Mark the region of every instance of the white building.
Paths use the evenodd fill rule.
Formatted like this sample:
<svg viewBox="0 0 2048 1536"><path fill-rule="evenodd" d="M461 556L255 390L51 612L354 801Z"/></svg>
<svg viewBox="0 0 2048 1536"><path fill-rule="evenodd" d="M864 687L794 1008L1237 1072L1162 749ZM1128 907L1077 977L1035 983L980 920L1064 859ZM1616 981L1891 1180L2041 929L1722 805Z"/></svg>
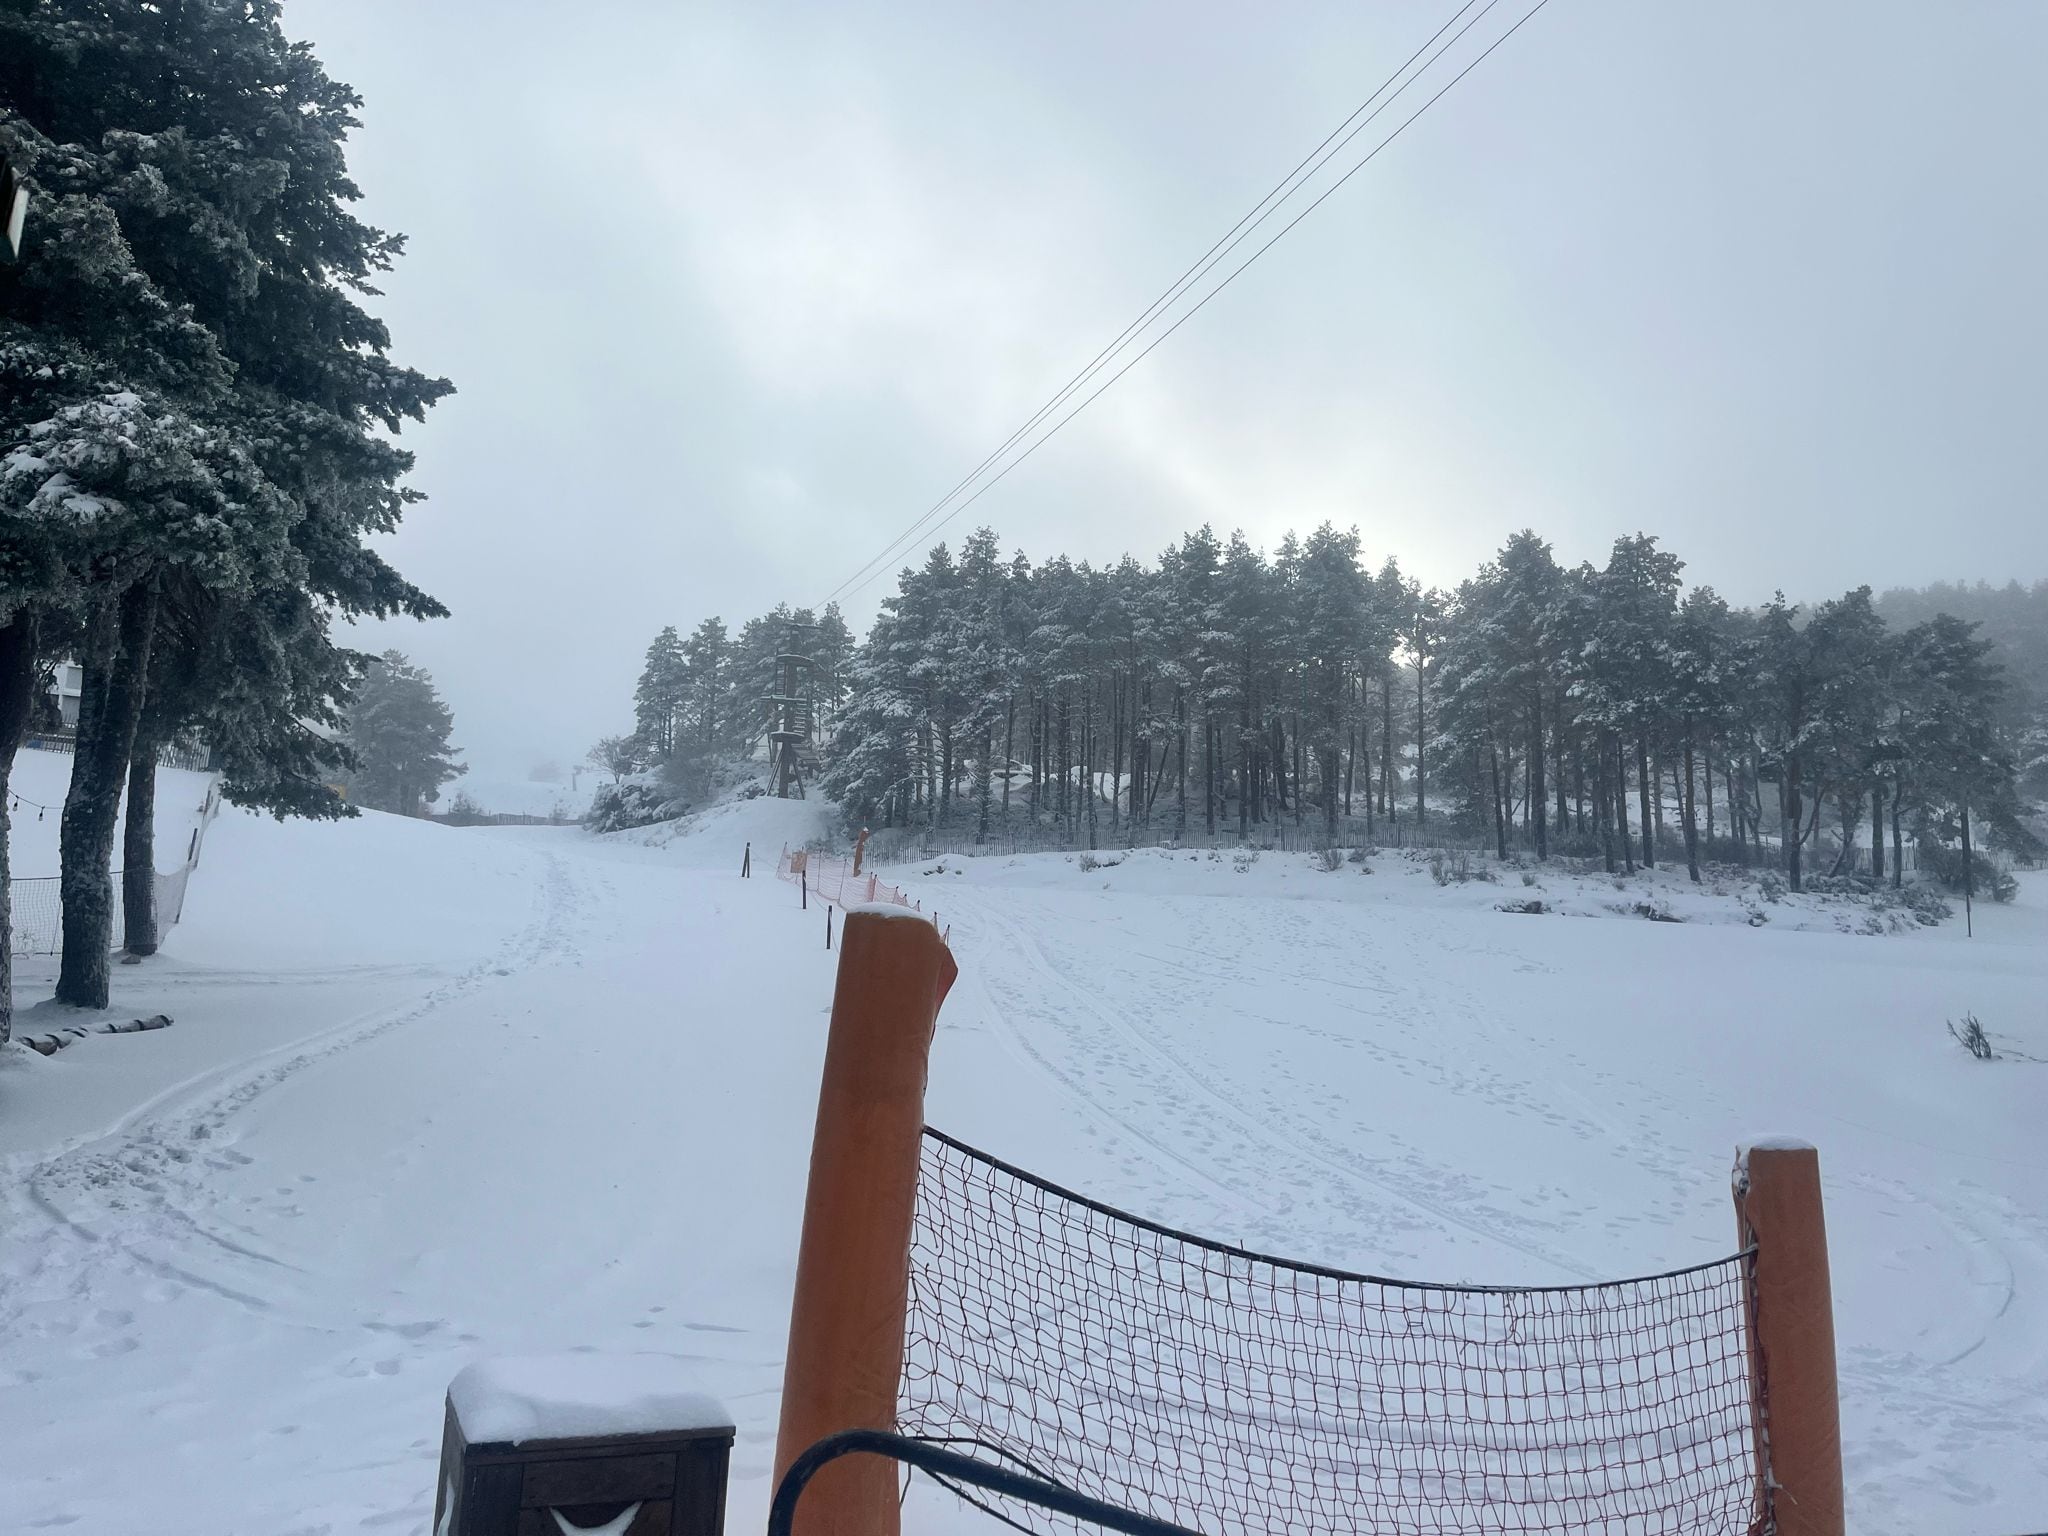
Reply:
<svg viewBox="0 0 2048 1536"><path fill-rule="evenodd" d="M67 656L52 668L51 683L48 694L55 702L65 728L76 728L79 718L82 689L82 667Z"/></svg>

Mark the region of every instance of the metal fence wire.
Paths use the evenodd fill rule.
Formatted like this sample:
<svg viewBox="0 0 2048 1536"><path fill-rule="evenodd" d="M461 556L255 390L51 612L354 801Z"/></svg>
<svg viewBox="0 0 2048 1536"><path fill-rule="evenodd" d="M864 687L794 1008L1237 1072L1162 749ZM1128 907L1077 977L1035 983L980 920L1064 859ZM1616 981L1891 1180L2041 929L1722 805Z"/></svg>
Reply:
<svg viewBox="0 0 2048 1536"><path fill-rule="evenodd" d="M1612 1284L1516 1289L1411 1283L1284 1261L1164 1228L1054 1186L933 1130L924 1133L898 1428L906 1435L961 1444L1091 1497L1217 1536L1329 1533L1746 1533L1769 1527L1755 1448L1746 1314L1751 1254ZM1070 1528L1071 1523L1034 1505L995 1498L990 1512L1030 1532Z"/></svg>

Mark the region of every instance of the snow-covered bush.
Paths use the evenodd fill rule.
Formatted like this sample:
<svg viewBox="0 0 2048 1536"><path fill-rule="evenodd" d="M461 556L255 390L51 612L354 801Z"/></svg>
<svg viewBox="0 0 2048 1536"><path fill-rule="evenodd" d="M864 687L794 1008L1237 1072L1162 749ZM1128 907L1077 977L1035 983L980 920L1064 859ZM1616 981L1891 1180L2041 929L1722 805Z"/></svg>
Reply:
<svg viewBox="0 0 2048 1536"><path fill-rule="evenodd" d="M1243 849L1232 855L1232 864L1234 872L1241 874L1248 873L1259 859L1259 849Z"/></svg>
<svg viewBox="0 0 2048 1536"><path fill-rule="evenodd" d="M607 833L650 825L678 818L691 810L690 802L672 798L667 790L643 773L596 789L583 824L594 833Z"/></svg>
<svg viewBox="0 0 2048 1536"><path fill-rule="evenodd" d="M1678 915L1663 901L1644 899L1625 905L1616 905L1612 910L1654 922L1681 924L1685 920Z"/></svg>
<svg viewBox="0 0 2048 1536"><path fill-rule="evenodd" d="M1496 904L1496 910L1507 913L1538 915L1546 913L1550 910L1541 898L1505 899Z"/></svg>
<svg viewBox="0 0 2048 1536"><path fill-rule="evenodd" d="M1784 879L1777 871L1767 869L1759 876L1759 888L1765 900L1774 904L1782 901L1786 895L1788 888Z"/></svg>
<svg viewBox="0 0 2048 1536"><path fill-rule="evenodd" d="M1966 863L1963 851L1928 837L1921 840L1918 847L1919 868L1953 893L1964 893L1967 884L1973 886L1975 895L2001 903L2013 902L2018 893L2018 881L2011 872L1995 863L1980 850L1972 849L1967 866L1972 878L1966 882Z"/></svg>
<svg viewBox="0 0 2048 1536"><path fill-rule="evenodd" d="M1334 873L1340 869L1344 861L1343 851L1333 847L1324 850L1313 856L1314 866L1323 872Z"/></svg>
<svg viewBox="0 0 2048 1536"><path fill-rule="evenodd" d="M1916 881L1904 886L1894 893L1901 903L1924 926L1934 926L1953 915L1953 909L1934 885Z"/></svg>

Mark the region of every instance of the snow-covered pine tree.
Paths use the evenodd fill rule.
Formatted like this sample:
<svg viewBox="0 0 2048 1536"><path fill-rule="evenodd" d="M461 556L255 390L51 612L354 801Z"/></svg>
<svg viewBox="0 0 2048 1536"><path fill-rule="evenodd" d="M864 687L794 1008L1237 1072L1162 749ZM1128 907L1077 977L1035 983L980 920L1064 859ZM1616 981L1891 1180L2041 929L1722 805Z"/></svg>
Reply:
<svg viewBox="0 0 2048 1536"><path fill-rule="evenodd" d="M347 718L347 739L357 764L350 783L351 796L367 807L415 817L438 799L441 786L467 771L450 741L454 719L427 672L395 649L385 651L368 669L352 701Z"/></svg>
<svg viewBox="0 0 2048 1536"><path fill-rule="evenodd" d="M0 141L37 193L37 222L22 263L0 270L0 455L11 471L0 491L10 577L0 604L0 692L20 674L19 654L77 647L90 679L64 839L66 943L59 998L93 1007L105 1003L114 804L127 773L166 586L188 577L199 596L267 615L263 594L305 593L330 613L440 612L362 542L395 526L411 495L397 484L411 461L385 436L449 389L387 360L388 336L354 298L400 251L400 241L353 219L341 147L357 99L283 36L274 0L91 7L28 0L0 11ZM280 747L278 808L300 805L304 738L269 727L243 732L244 748ZM299 686L345 688L351 667L334 653L315 664L275 669ZM287 615L277 644L304 657L326 634ZM0 705L0 771L18 737L14 711ZM195 517L185 517L182 487L200 492ZM273 779L266 770L234 781L244 787Z"/></svg>
<svg viewBox="0 0 2048 1536"><path fill-rule="evenodd" d="M636 731L650 759L667 759L677 749L677 723L684 709L688 691L687 662L681 640L674 626L665 626L650 644L634 695Z"/></svg>

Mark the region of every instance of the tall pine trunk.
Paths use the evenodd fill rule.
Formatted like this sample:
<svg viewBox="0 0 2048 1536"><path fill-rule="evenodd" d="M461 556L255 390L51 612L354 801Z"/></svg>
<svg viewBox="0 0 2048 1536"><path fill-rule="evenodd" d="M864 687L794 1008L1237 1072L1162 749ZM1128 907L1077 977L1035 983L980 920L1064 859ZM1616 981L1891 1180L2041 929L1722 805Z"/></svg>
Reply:
<svg viewBox="0 0 2048 1536"><path fill-rule="evenodd" d="M113 922L111 859L116 819L145 693L149 654L158 604L158 586L153 578L133 584L119 601L111 646L102 645L86 666L71 782L64 806L60 835L63 944L56 1000L74 1006L99 1010L108 1006Z"/></svg>
<svg viewBox="0 0 2048 1536"><path fill-rule="evenodd" d="M1394 670L1390 661L1383 673L1382 701L1383 713L1383 728L1381 748L1380 799L1379 809L1382 815L1391 815L1394 801L1394 745L1395 739Z"/></svg>
<svg viewBox="0 0 2048 1536"><path fill-rule="evenodd" d="M1789 754L1780 771L1780 819L1785 868L1791 890L1797 893L1803 889L1801 852L1803 804L1796 757Z"/></svg>
<svg viewBox="0 0 2048 1536"><path fill-rule="evenodd" d="M1014 776L1012 756L1014 741L1015 698L1012 692L1006 699L1006 717L1003 762L1003 784L1001 796L1001 812L1005 831L1009 832L1011 786Z"/></svg>
<svg viewBox="0 0 2048 1536"><path fill-rule="evenodd" d="M1545 778L1545 734L1541 690L1539 686L1532 690L1532 713L1528 767L1528 820L1534 833L1535 853L1539 862L1548 858L1547 822L1547 792Z"/></svg>
<svg viewBox="0 0 2048 1536"><path fill-rule="evenodd" d="M1710 733L1703 749L1702 763L1706 808L1706 818L1705 835L1710 846L1714 839L1716 830L1714 788L1714 769L1712 759L1712 737Z"/></svg>
<svg viewBox="0 0 2048 1536"><path fill-rule="evenodd" d="M1659 792L1649 762L1647 739L1639 736L1637 740L1637 780L1641 825L1642 863L1645 868L1655 868L1654 818L1651 798Z"/></svg>
<svg viewBox="0 0 2048 1536"><path fill-rule="evenodd" d="M979 845L985 844L988 837L993 801L993 739L991 726L983 729L977 776L978 817L975 842Z"/></svg>
<svg viewBox="0 0 2048 1536"><path fill-rule="evenodd" d="M12 934L9 794L12 766L34 713L38 624L23 615L0 627L0 1046L11 1038L12 1004Z"/></svg>
<svg viewBox="0 0 2048 1536"><path fill-rule="evenodd" d="M1177 796L1177 840L1185 837L1187 826L1187 783L1189 726L1186 711L1185 688L1176 687L1176 711L1178 735Z"/></svg>
<svg viewBox="0 0 2048 1536"><path fill-rule="evenodd" d="M154 840L154 810L158 745L146 728L138 731L129 766L123 833L123 880L124 948L130 955L147 956L156 953L159 943Z"/></svg>
<svg viewBox="0 0 2048 1536"><path fill-rule="evenodd" d="M1695 803L1694 746L1692 732L1689 724L1683 750L1683 768L1684 780L1681 792L1681 809L1689 877L1695 885L1701 881L1698 853L1699 837Z"/></svg>
<svg viewBox="0 0 2048 1536"><path fill-rule="evenodd" d="M1903 883L1902 807L1903 796L1899 789L1895 789L1892 800L1891 815L1892 849L1892 864L1891 877L1894 888L1901 888Z"/></svg>
<svg viewBox="0 0 2048 1536"><path fill-rule="evenodd" d="M1206 833L1212 840L1215 836L1217 811L1216 800L1217 746L1214 720L1205 715L1203 722L1204 752L1204 801Z"/></svg>
<svg viewBox="0 0 2048 1536"><path fill-rule="evenodd" d="M1418 829L1426 822L1426 808L1424 746L1426 731L1426 682L1422 664L1418 656L1416 689L1417 707L1416 756L1416 812Z"/></svg>
<svg viewBox="0 0 2048 1536"><path fill-rule="evenodd" d="M1885 876L1884 835L1885 831L1882 782L1873 783L1871 794L1871 847L1872 879L1882 881Z"/></svg>
<svg viewBox="0 0 2048 1536"><path fill-rule="evenodd" d="M1617 828L1626 873L1634 874L1636 866L1627 809L1628 781L1626 744L1617 736L1614 745L1614 755L1616 770L1616 792L1614 798Z"/></svg>
<svg viewBox="0 0 2048 1536"><path fill-rule="evenodd" d="M1498 746L1490 743L1488 749L1490 765L1497 855L1500 860L1505 861L1507 857L1507 807L1505 801L1507 788L1504 784Z"/></svg>
<svg viewBox="0 0 2048 1536"><path fill-rule="evenodd" d="M1602 750L1596 753L1594 780L1594 813L1600 836L1605 873L1612 874L1615 870L1613 819L1609 805L1610 792L1607 754Z"/></svg>

